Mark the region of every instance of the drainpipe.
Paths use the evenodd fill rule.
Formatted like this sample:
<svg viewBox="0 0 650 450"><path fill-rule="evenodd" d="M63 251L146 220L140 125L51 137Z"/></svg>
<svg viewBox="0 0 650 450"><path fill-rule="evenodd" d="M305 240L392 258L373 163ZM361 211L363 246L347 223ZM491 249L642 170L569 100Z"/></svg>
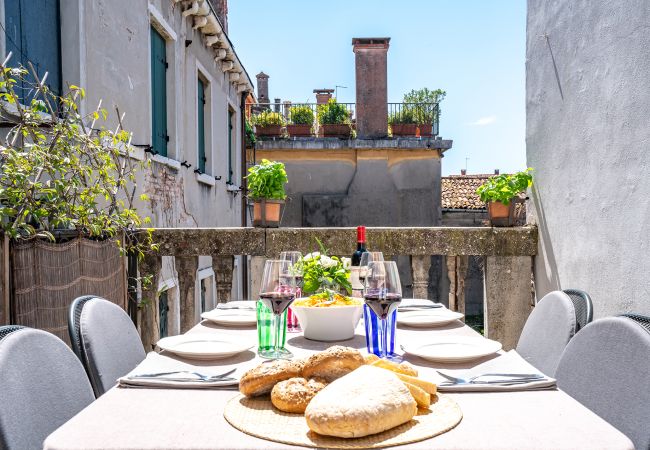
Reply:
<svg viewBox="0 0 650 450"><path fill-rule="evenodd" d="M241 227L247 227L247 181L244 177L247 169L246 164L245 126L246 116L246 99L248 96L248 92L241 92L240 111L241 123L240 130L241 160L240 164L241 176ZM248 255L244 255L242 259L242 299L249 299Z"/></svg>

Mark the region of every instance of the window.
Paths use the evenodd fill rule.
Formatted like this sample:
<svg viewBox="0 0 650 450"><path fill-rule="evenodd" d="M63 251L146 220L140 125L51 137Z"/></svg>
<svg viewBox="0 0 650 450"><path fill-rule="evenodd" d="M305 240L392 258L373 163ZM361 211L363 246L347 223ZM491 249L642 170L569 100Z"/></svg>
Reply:
<svg viewBox="0 0 650 450"><path fill-rule="evenodd" d="M152 150L163 156L167 157L167 147L169 139L167 125L167 77L166 72L168 65L166 55L166 42L162 35L152 26L151 31L151 84L152 106Z"/></svg>
<svg viewBox="0 0 650 450"><path fill-rule="evenodd" d="M23 101L31 99L31 88L28 84L34 82L29 65L31 62L40 80L47 73L46 85L57 94L61 94L61 48L59 0L42 0L37 2L32 0L4 0L4 14L5 18L4 29L6 54L13 53L8 65L15 67L22 66L30 71L26 78L26 84L17 86L17 93L22 93Z"/></svg>
<svg viewBox="0 0 650 450"><path fill-rule="evenodd" d="M206 173L206 164L207 160L206 153L206 129L205 124L206 116L205 112L206 106L206 84L199 76L197 83L198 87L197 100L198 109L197 116L198 140L198 168L201 173Z"/></svg>
<svg viewBox="0 0 650 450"><path fill-rule="evenodd" d="M228 111L228 183L233 185L234 181L234 166L236 159L234 153L234 146L235 138L233 134L234 132L235 113L231 108Z"/></svg>
<svg viewBox="0 0 650 450"><path fill-rule="evenodd" d="M168 289L159 294L159 333L161 338L169 336L168 329L168 323L169 302Z"/></svg>
<svg viewBox="0 0 650 450"><path fill-rule="evenodd" d="M210 267L197 270L197 282L199 305L197 305L200 312L208 311L216 307L216 298L215 294L216 290L215 279L215 275L214 270Z"/></svg>

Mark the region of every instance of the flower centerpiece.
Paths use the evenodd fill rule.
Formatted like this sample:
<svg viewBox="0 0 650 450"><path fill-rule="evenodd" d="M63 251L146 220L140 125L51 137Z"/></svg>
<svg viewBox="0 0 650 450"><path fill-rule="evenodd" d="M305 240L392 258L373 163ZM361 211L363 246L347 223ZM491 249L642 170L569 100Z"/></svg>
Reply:
<svg viewBox="0 0 650 450"><path fill-rule="evenodd" d="M320 252L316 251L303 256L298 263L303 273L303 290L306 294L323 293L327 293L330 299L334 293L351 293L350 270L351 263L349 258L333 256L329 256L324 252Z"/></svg>

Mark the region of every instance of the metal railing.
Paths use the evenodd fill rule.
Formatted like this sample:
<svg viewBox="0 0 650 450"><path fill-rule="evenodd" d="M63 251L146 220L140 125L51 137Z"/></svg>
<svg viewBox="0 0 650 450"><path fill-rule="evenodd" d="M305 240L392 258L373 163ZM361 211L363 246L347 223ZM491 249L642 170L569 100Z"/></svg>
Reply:
<svg viewBox="0 0 650 450"><path fill-rule="evenodd" d="M427 137L430 136L438 136L439 132L439 103L388 103L388 122L391 127L393 135L396 135L397 128L401 126L405 135L409 135L417 128L419 135ZM401 134L401 130L397 134Z"/></svg>

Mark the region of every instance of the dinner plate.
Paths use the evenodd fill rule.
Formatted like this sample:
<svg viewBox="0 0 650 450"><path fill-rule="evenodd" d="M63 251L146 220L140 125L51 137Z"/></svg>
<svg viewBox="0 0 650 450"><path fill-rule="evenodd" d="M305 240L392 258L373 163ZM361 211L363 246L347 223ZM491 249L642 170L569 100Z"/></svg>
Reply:
<svg viewBox="0 0 650 450"><path fill-rule="evenodd" d="M201 314L202 318L217 324L227 326L253 326L257 324L256 313L254 310L231 309L216 309L214 310L205 312Z"/></svg>
<svg viewBox="0 0 650 450"><path fill-rule="evenodd" d="M495 341L480 337L456 336L441 336L430 342L423 344L416 344L401 346L406 353L418 356L429 361L454 363L469 361L493 354L501 350L502 346L500 342Z"/></svg>
<svg viewBox="0 0 650 450"><path fill-rule="evenodd" d="M235 337L229 337L210 334L191 334L166 337L158 341L157 346L161 349L189 359L208 360L223 359L246 351L255 346L251 343L243 342Z"/></svg>
<svg viewBox="0 0 650 450"><path fill-rule="evenodd" d="M464 317L462 313L452 311L445 308L441 308L437 309L423 310L398 311L397 318L397 323L400 325L404 325L412 327L437 327L446 325Z"/></svg>

